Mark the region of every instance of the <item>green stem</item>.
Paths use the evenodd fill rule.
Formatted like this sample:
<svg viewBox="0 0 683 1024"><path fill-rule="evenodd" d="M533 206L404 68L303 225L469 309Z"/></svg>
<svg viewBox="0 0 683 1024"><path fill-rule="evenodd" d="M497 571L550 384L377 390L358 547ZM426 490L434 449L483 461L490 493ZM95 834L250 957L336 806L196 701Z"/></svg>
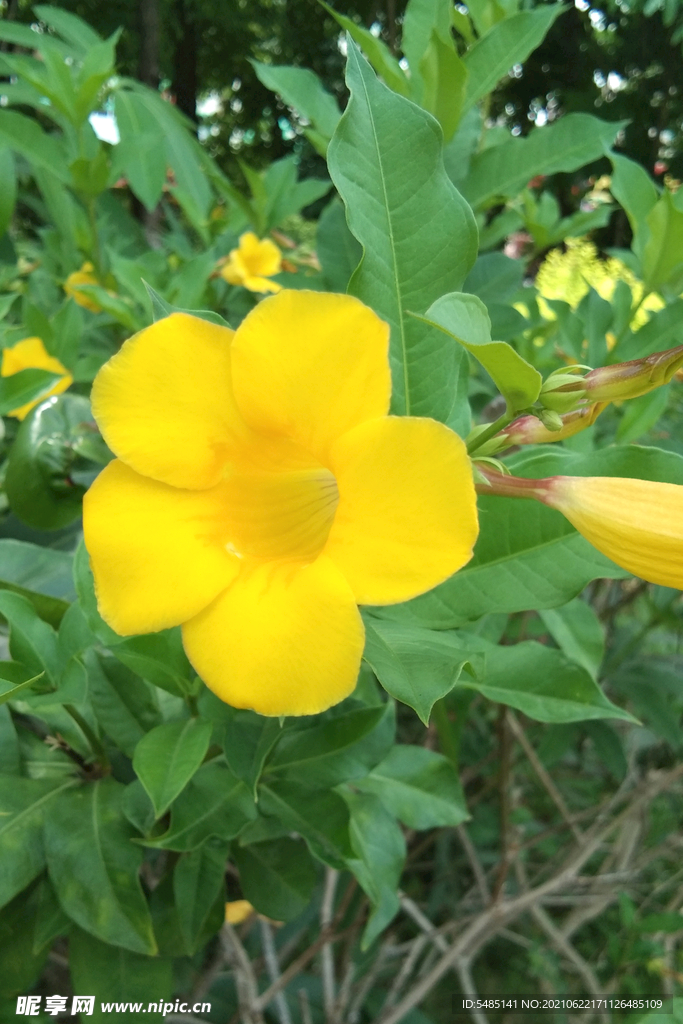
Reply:
<svg viewBox="0 0 683 1024"><path fill-rule="evenodd" d="M65 704L64 708L70 715L80 728L87 739L98 762L103 769L107 772L111 770L111 766L109 758L99 739L87 722L72 704Z"/></svg>
<svg viewBox="0 0 683 1024"><path fill-rule="evenodd" d="M488 440L513 421L520 414L511 412L506 410L504 414L488 426L488 428L475 436L467 443L468 454L472 455L475 451L484 445Z"/></svg>
<svg viewBox="0 0 683 1024"><path fill-rule="evenodd" d="M92 237L92 258L98 280L103 284L103 266L101 249L97 224L97 218L94 198L89 195L85 200L89 224Z"/></svg>

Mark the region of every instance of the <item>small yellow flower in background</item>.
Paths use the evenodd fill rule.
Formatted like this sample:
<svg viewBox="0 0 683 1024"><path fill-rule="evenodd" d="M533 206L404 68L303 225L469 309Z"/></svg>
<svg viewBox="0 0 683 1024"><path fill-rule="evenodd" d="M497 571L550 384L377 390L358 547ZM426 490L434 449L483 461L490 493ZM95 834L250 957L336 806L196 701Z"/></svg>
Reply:
<svg viewBox="0 0 683 1024"><path fill-rule="evenodd" d="M614 257L600 259L596 246L586 238L568 238L565 243L566 251L555 248L550 251L541 265L536 276L535 285L539 295L539 307L546 319L555 320L555 314L543 299L562 300L575 309L592 286L604 300L611 301L618 281L624 281L631 290L634 304L638 304L644 293L644 286L623 262ZM635 314L631 326L634 330L648 322L650 313L663 308L664 302L659 296L653 293L646 298Z"/></svg>
<svg viewBox="0 0 683 1024"><path fill-rule="evenodd" d="M279 292L283 286L267 279L282 270L282 257L279 247L270 239L259 240L253 232L246 232L239 238L239 247L229 253L228 260L219 273L230 284L242 286L253 292Z"/></svg>
<svg viewBox="0 0 683 1024"><path fill-rule="evenodd" d="M388 416L391 386L387 325L353 296L304 291L284 291L261 302L234 332L184 313L174 313L131 338L97 375L92 391L93 413L109 446L118 457L97 478L84 501L84 531L102 617L121 635L151 632L181 624L186 652L198 675L225 702L270 716L316 714L346 698L355 687L364 645L364 627L356 604L384 605L405 601L436 586L469 561L478 529L472 469L462 440L442 424L430 419Z"/></svg>
<svg viewBox="0 0 683 1024"><path fill-rule="evenodd" d="M64 282L64 291L68 297L73 298L76 303L82 307L96 313L102 312L102 308L92 296L80 289L81 285L96 285L100 283L94 273L93 263L85 262L79 270L71 273Z"/></svg>
<svg viewBox="0 0 683 1024"><path fill-rule="evenodd" d="M10 412L9 415L23 420L33 407L51 396L60 394L67 390L73 379L64 366L55 358L49 355L41 339L37 337L28 337L11 348L4 349L2 353L2 365L0 371L1 377L8 377L26 369L40 369L63 375L62 379L58 381L40 397Z"/></svg>
<svg viewBox="0 0 683 1024"><path fill-rule="evenodd" d="M240 924L254 913L254 909L249 901L243 899L225 903L225 920L228 924L235 925Z"/></svg>

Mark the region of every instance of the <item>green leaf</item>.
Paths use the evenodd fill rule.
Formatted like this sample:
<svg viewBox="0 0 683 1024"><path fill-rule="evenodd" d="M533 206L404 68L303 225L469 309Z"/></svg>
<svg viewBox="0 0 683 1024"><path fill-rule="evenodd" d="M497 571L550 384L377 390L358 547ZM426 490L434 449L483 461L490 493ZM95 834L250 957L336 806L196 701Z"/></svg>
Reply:
<svg viewBox="0 0 683 1024"><path fill-rule="evenodd" d="M50 625L39 618L35 609L27 598L9 591L0 591L0 613L8 621L10 628L10 652L13 658L27 667L31 675L36 675L46 672L48 682L55 688L60 675L61 664L55 631Z"/></svg>
<svg viewBox="0 0 683 1024"><path fill-rule="evenodd" d="M639 931L645 933L651 933L662 932L670 934L683 931L683 915L677 912L663 912L647 915L635 924Z"/></svg>
<svg viewBox="0 0 683 1024"><path fill-rule="evenodd" d="M127 638L116 637L118 642L111 645L111 651L114 656L132 671L154 685L176 696L184 696L190 688L195 676L183 649L180 628L173 628L156 633Z"/></svg>
<svg viewBox="0 0 683 1024"><path fill-rule="evenodd" d="M329 171L346 205L349 227L364 249L363 259L352 278L348 290L375 309L390 325L394 412L449 418L463 360L460 351L438 331L406 315L408 309L422 314L437 297L461 286L476 256L476 227L470 209L448 179L443 164L440 128L431 116L380 83L350 39L346 79L352 95L330 146Z"/></svg>
<svg viewBox="0 0 683 1024"><path fill-rule="evenodd" d="M10 710L5 706L0 706L0 774L7 774L20 775L20 755L19 744L16 730Z"/></svg>
<svg viewBox="0 0 683 1024"><path fill-rule="evenodd" d="M407 97L410 92L410 85L398 61L381 39L377 37L350 18L338 13L323 0L319 0L321 5L351 37L360 48L376 72L392 90Z"/></svg>
<svg viewBox="0 0 683 1024"><path fill-rule="evenodd" d="M324 210L318 222L316 241L316 250L326 283L331 291L346 292L351 277L362 257L362 248L348 227L343 204L337 200L333 200Z"/></svg>
<svg viewBox="0 0 683 1024"><path fill-rule="evenodd" d="M244 896L258 912L278 921L289 921L299 916L309 903L317 882L316 867L303 843L289 838L283 838L234 849L232 855L240 872L240 883Z"/></svg>
<svg viewBox="0 0 683 1024"><path fill-rule="evenodd" d="M645 221L658 199L658 189L648 173L642 165L618 153L612 152L608 154L613 166L613 173L611 177L610 188L611 193L624 209L627 215L634 235L633 250L637 255L641 255L647 229Z"/></svg>
<svg viewBox="0 0 683 1024"><path fill-rule="evenodd" d="M90 566L89 556L82 538L74 554L73 571L74 584L78 597L79 603L89 628L96 637L106 646L121 642L123 638L112 630L99 615L95 593L93 576Z"/></svg>
<svg viewBox="0 0 683 1024"><path fill-rule="evenodd" d="M0 179L3 183L3 187L0 193L0 237L5 234L12 220L17 196L17 186L14 160L11 150L6 146L0 146Z"/></svg>
<svg viewBox="0 0 683 1024"><path fill-rule="evenodd" d="M6 1019L15 1014L17 996L30 990L34 987L42 971L49 951L49 947L45 947L39 952L34 954L34 931L38 910L34 895L35 889L22 892L0 912L0 1005L6 1013ZM9 1007L5 999L12 1003Z"/></svg>
<svg viewBox="0 0 683 1024"><path fill-rule="evenodd" d="M50 171L60 181L68 185L70 178L67 163L65 148L58 138L42 130L37 122L28 117L16 112L3 109L0 112L0 142L19 153L32 164Z"/></svg>
<svg viewBox="0 0 683 1024"><path fill-rule="evenodd" d="M156 947L151 920L138 875L142 862L142 850L132 842L135 833L121 812L121 803L124 787L108 777L61 793L45 820L45 847L49 873L65 913L84 929L104 942L138 953L155 955Z"/></svg>
<svg viewBox="0 0 683 1024"><path fill-rule="evenodd" d="M296 110L301 117L309 121L327 142L332 136L341 115L336 99L325 89L317 76L310 70L295 67L266 65L255 60L250 60L260 82L267 88L280 95L284 102Z"/></svg>
<svg viewBox="0 0 683 1024"><path fill-rule="evenodd" d="M500 79L516 64L522 64L541 43L555 20L566 8L563 3L538 6L535 10L521 11L495 25L467 51L463 59L469 74L464 108L465 112L481 99L491 93Z"/></svg>
<svg viewBox="0 0 683 1024"><path fill-rule="evenodd" d="M287 732L283 735L267 765L268 778L273 772L309 786L325 788L365 775L384 755L393 741L394 728L393 709L389 704L384 706L358 709L338 715L321 724L300 730Z"/></svg>
<svg viewBox="0 0 683 1024"><path fill-rule="evenodd" d="M6 491L12 511L25 523L39 529L60 529L80 517L84 488L74 482L70 475L77 457L74 447L78 439L91 431L92 416L88 400L80 396L68 394L50 398L34 408L20 425L8 461L6 481Z"/></svg>
<svg viewBox="0 0 683 1024"><path fill-rule="evenodd" d="M539 174L547 175L575 170L601 157L627 122L605 122L584 113L569 113L550 125L535 128L524 138L512 138L507 142L485 149L473 158L467 180L463 185L463 193L473 207L484 206L497 197L515 197L530 179Z"/></svg>
<svg viewBox="0 0 683 1024"><path fill-rule="evenodd" d="M642 251L643 278L646 290L659 290L663 287L668 287L673 292L679 292L683 286L683 210L679 209L671 192L666 190L647 215L646 220L649 234Z"/></svg>
<svg viewBox="0 0 683 1024"><path fill-rule="evenodd" d="M116 148L116 169L127 178L133 192L149 211L154 210L160 199L166 178L167 160L162 129L143 101L140 95L134 92L120 89L115 93L115 105L116 119L120 134L120 141Z"/></svg>
<svg viewBox="0 0 683 1024"><path fill-rule="evenodd" d="M429 46L434 31L444 40L450 39L450 4L444 0L410 0L406 7L403 23L401 47L410 69L411 92L416 102L420 102L422 97L421 62Z"/></svg>
<svg viewBox="0 0 683 1024"><path fill-rule="evenodd" d="M603 718L616 718L637 723L631 714L611 703L585 669L567 659L562 652L530 640L511 646L485 646L486 658L486 669L483 681L474 680L466 676L461 677L460 685L479 692L490 700L508 705L539 721L561 723Z"/></svg>
<svg viewBox="0 0 683 1024"><path fill-rule="evenodd" d="M386 758L365 778L356 782L355 786L364 792L374 793L389 812L410 828L427 829L436 827L457 826L469 817L461 784L452 762L442 755L419 746L400 744L394 747Z"/></svg>
<svg viewBox="0 0 683 1024"><path fill-rule="evenodd" d="M15 686L11 689L0 694L0 706L16 699L21 692L33 686L38 681L42 679L45 673L42 672L37 675Z"/></svg>
<svg viewBox="0 0 683 1024"><path fill-rule="evenodd" d="M349 838L349 813L346 804L338 794L331 790L311 790L299 784L285 781L275 781L260 788L259 808L262 813L276 818L291 831L295 831L303 837L313 855L323 862L339 870L344 870L346 859L353 856Z"/></svg>
<svg viewBox="0 0 683 1024"><path fill-rule="evenodd" d="M463 110L468 74L467 68L455 49L451 35L443 37L433 28L429 44L420 64L420 72L423 82L422 106L436 118L441 126L445 144L451 140L458 126Z"/></svg>
<svg viewBox="0 0 683 1024"><path fill-rule="evenodd" d="M451 691L460 677L464 667L473 663L470 651L459 642L457 635L365 617L366 639L364 658L371 667L384 688L394 697L413 708L426 726L429 722L431 711L435 702ZM473 661L478 664L476 654Z"/></svg>
<svg viewBox="0 0 683 1024"><path fill-rule="evenodd" d="M212 723L199 719L189 719L184 721L162 724L148 732L137 745L133 758L133 767L154 805L156 817L161 817L185 787L200 766L208 749L212 731Z"/></svg>
<svg viewBox="0 0 683 1024"><path fill-rule="evenodd" d="M58 625L75 595L72 578L72 556L66 552L9 538L0 540L0 587L21 595L31 601L39 616L54 626Z"/></svg>
<svg viewBox="0 0 683 1024"><path fill-rule="evenodd" d="M248 710L235 710L232 718L225 724L224 747L226 760L231 771L247 785L252 793L256 796L256 788L267 757L281 734L281 727L277 719L264 717Z"/></svg>
<svg viewBox="0 0 683 1024"><path fill-rule="evenodd" d="M144 1008L139 1011L125 1009L126 1024L144 1024L149 1017L144 1013L150 1001L171 1001L174 990L173 973L173 961L169 958L148 956L98 940L90 933L79 928L72 928L69 941L69 967L73 992L97 994L92 1015L88 1014L87 1019L95 1024L105 1024L112 1019L112 1015L101 1010L102 1004L108 1002L121 1005L135 1003Z"/></svg>
<svg viewBox="0 0 683 1024"><path fill-rule="evenodd" d="M542 383L542 376L507 343L491 340L491 325L487 310L482 301L474 295L456 292L439 298L420 319L443 331L460 344L478 360L491 377L506 401L509 412L521 411L532 405L538 397Z"/></svg>
<svg viewBox="0 0 683 1024"><path fill-rule="evenodd" d="M0 775L0 906L4 906L20 892L43 870L45 863L42 834L44 817L52 801L57 800L74 785L72 781L21 778L15 775Z"/></svg>
<svg viewBox="0 0 683 1024"><path fill-rule="evenodd" d="M45 394L61 379L62 375L41 369L24 369L10 376L0 378L0 415L6 415L28 403L33 402Z"/></svg>
<svg viewBox="0 0 683 1024"><path fill-rule="evenodd" d="M265 172L263 181L266 191L266 200L264 210L264 230L267 231L280 225L285 218L297 213L303 208L323 197L332 187L331 181L322 179L308 178L297 182L297 162L295 157L287 157L270 164Z"/></svg>
<svg viewBox="0 0 683 1024"><path fill-rule="evenodd" d="M498 252L479 256L464 284L463 291L475 295L487 306L491 303L503 303L509 301L523 285L524 263L520 260L512 259Z"/></svg>
<svg viewBox="0 0 683 1024"><path fill-rule="evenodd" d="M591 605L579 598L575 599L562 607L555 609L541 609L538 613L546 628L565 655L577 664L586 669L593 679L597 679L604 653L605 641L604 629Z"/></svg>
<svg viewBox="0 0 683 1024"><path fill-rule="evenodd" d="M33 10L42 21L57 32L69 43L84 53L91 47L101 42L101 38L84 20L69 12L50 5L36 5Z"/></svg>
<svg viewBox="0 0 683 1024"><path fill-rule="evenodd" d="M175 802L171 810L171 821L168 831L160 837L145 841L145 845L182 852L194 850L212 835L225 840L235 838L247 822L256 818L256 810L250 792L243 782L220 763L213 762L204 765L197 771Z"/></svg>
<svg viewBox="0 0 683 1024"><path fill-rule="evenodd" d="M137 745L147 732L160 723L160 712L154 701L155 690L115 659L99 655L91 650L85 652L84 661L88 671L89 696L95 715L102 728L126 756L132 758Z"/></svg>
<svg viewBox="0 0 683 1024"><path fill-rule="evenodd" d="M351 814L350 836L355 855L348 863L348 867L353 873L373 904L373 909L363 933L361 948L366 949L392 920L400 906L397 893L406 854L405 840L397 822L373 793L353 792L349 787L341 787L340 792L348 806Z"/></svg>
<svg viewBox="0 0 683 1024"><path fill-rule="evenodd" d="M610 355L610 363L644 357L657 351L661 351L678 343L680 339L680 327L683 314L683 299L677 299L664 308L653 313L646 324L634 331L628 331L615 347Z"/></svg>
<svg viewBox="0 0 683 1024"><path fill-rule="evenodd" d="M177 307L172 305L162 296L151 287L144 279L143 282L149 296L152 306L153 318L155 322L168 316L175 312L186 313L192 315L223 327L230 327L225 319L215 312L207 310L194 310Z"/></svg>
<svg viewBox="0 0 683 1024"><path fill-rule="evenodd" d="M217 900L221 902L220 925L224 919L225 887L224 877L229 846L227 842L211 839L195 850L181 855L173 871L173 888L180 926L188 952L196 952L205 933Z"/></svg>

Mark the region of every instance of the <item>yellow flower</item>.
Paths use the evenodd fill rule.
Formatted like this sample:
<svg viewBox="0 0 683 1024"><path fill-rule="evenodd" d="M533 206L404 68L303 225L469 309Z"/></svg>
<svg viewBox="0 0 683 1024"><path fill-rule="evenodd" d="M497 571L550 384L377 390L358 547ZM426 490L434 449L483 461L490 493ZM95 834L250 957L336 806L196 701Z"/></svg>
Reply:
<svg viewBox="0 0 683 1024"><path fill-rule="evenodd" d="M58 381L42 395L30 402L10 412L9 415L23 420L32 408L40 402L51 396L60 394L67 390L74 379L59 361L48 354L41 339L37 337L29 337L21 341L11 348L2 350L2 365L0 371L1 377L8 377L26 369L40 369L63 375L62 379Z"/></svg>
<svg viewBox="0 0 683 1024"><path fill-rule="evenodd" d="M637 479L604 477L556 477L544 483L551 484L544 503L559 510L591 544L617 564L644 580L669 587L683 589L683 486Z"/></svg>
<svg viewBox="0 0 683 1024"><path fill-rule="evenodd" d="M232 901L225 903L225 919L228 924L236 925L241 923L254 913L254 909L249 901L243 899Z"/></svg>
<svg viewBox="0 0 683 1024"><path fill-rule="evenodd" d="M282 268L281 252L275 243L269 239L260 240L253 232L246 232L239 238L239 247L231 251L227 262L220 272L222 277L230 284L241 285L253 292L279 292L282 286L275 282L266 279L280 272Z"/></svg>
<svg viewBox="0 0 683 1024"><path fill-rule="evenodd" d="M94 273L93 263L85 262L79 270L71 273L67 278L63 287L67 296L73 299L80 306L93 312L98 313L102 311L102 307L87 293L80 290L81 285L96 285L100 283Z"/></svg>
<svg viewBox="0 0 683 1024"><path fill-rule="evenodd" d="M268 715L317 714L343 699L354 690L364 644L364 630L357 603L379 605L404 601L434 587L469 561L478 530L472 472L463 441L442 424L426 418L389 417L390 379L387 325L354 297L306 291L284 291L259 303L235 332L178 312L132 337L98 374L93 387L93 412L107 442L118 457L102 471L84 500L84 528L101 615L121 635L144 633L181 624L186 652L197 673L223 701Z"/></svg>

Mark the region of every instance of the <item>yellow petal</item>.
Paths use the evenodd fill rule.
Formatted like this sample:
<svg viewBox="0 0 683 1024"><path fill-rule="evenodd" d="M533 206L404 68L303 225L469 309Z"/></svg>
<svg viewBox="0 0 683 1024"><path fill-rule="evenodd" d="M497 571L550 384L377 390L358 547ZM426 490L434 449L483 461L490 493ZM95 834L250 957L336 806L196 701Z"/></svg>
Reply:
<svg viewBox="0 0 683 1024"><path fill-rule="evenodd" d="M225 919L228 924L240 924L254 913L254 909L249 901L243 899L225 903Z"/></svg>
<svg viewBox="0 0 683 1024"><path fill-rule="evenodd" d="M262 277L247 276L242 284L249 290L261 293L276 293L282 290L282 286L278 283Z"/></svg>
<svg viewBox="0 0 683 1024"><path fill-rule="evenodd" d="M545 502L560 511L590 543L620 566L647 581L669 587L683 589L683 486L629 478L574 477L557 477L550 480Z"/></svg>
<svg viewBox="0 0 683 1024"><path fill-rule="evenodd" d="M331 452L330 467L338 482L339 504L324 553L329 556L344 574L360 604L389 604L410 599L442 582L470 560L478 530L476 502L471 466L463 441L447 427L431 419L387 417L362 424L338 440Z"/></svg>
<svg viewBox="0 0 683 1024"><path fill-rule="evenodd" d="M80 291L79 285L95 285L99 283L94 273L94 268L91 262L85 262L79 271L76 271L69 274L64 283L64 291L67 296L74 299L75 302L82 307L96 313L101 312L102 308L96 300L86 292Z"/></svg>
<svg viewBox="0 0 683 1024"><path fill-rule="evenodd" d="M220 479L227 459L246 431L235 406L231 390L230 349L233 332L188 314L174 313L131 338L102 368L95 379L92 392L93 413L107 443L117 456L141 474L177 487L203 488L212 486Z"/></svg>
<svg viewBox="0 0 683 1024"><path fill-rule="evenodd" d="M236 332L232 347L233 361L233 383L236 401L248 423L255 429L266 433L285 434L300 443L325 464L330 443L357 424L387 413L391 387L388 357L389 328L375 313L351 296L305 291L286 290L263 301L249 313Z"/></svg>
<svg viewBox="0 0 683 1024"><path fill-rule="evenodd" d="M101 472L85 496L83 514L84 537L93 570L100 614L115 631L122 635L151 632L183 623L205 607L235 578L240 566L239 560L226 549L223 517L224 499L221 487L201 491L179 490L141 476L116 459Z"/></svg>
<svg viewBox="0 0 683 1024"><path fill-rule="evenodd" d="M246 270L251 275L256 277L269 276L280 272L282 260L281 253L277 245L270 239L259 240L255 234L248 232L241 236L240 240L239 253Z"/></svg>
<svg viewBox="0 0 683 1024"><path fill-rule="evenodd" d="M265 716L318 714L348 696L355 687L364 643L364 628L348 584L328 559L322 557L307 565L280 562L246 566L234 584L203 612L182 627L185 650L197 673L219 698L236 707L249 708Z"/></svg>
<svg viewBox="0 0 683 1024"><path fill-rule="evenodd" d="M57 374L63 374L62 379L58 381L38 398L12 411L8 414L19 419L23 420L31 409L40 402L51 396L60 394L67 390L73 379L61 362L54 357L49 355L41 339L37 337L29 337L21 341L11 348L3 349L0 375L4 377L11 376L25 369L42 369Z"/></svg>

